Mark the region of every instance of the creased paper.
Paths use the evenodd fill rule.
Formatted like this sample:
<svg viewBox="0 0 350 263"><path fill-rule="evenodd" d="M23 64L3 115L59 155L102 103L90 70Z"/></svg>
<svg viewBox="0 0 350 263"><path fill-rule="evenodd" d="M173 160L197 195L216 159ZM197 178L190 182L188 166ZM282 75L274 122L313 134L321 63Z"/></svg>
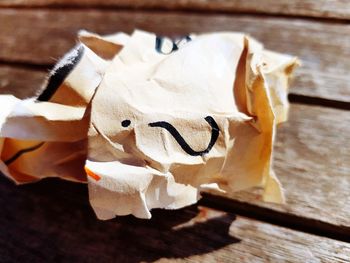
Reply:
<svg viewBox="0 0 350 263"><path fill-rule="evenodd" d="M225 32L191 35L173 40L143 31L136 31L130 35L119 33L103 37L82 30L79 35L80 43L57 64L36 96L22 101L11 95L1 95L0 129L1 172L17 183L26 183L49 177L56 177L88 184L90 202L98 218L109 219L119 215L131 214L140 218L151 218L150 210L154 208L177 209L194 203L200 198L199 191L206 188L215 188L228 193L257 186L264 188L264 200L283 203L283 192L279 182L272 170L272 155L276 124L286 121L288 112L287 92L290 75L298 63L296 58L265 50L261 43L242 33Z"/></svg>

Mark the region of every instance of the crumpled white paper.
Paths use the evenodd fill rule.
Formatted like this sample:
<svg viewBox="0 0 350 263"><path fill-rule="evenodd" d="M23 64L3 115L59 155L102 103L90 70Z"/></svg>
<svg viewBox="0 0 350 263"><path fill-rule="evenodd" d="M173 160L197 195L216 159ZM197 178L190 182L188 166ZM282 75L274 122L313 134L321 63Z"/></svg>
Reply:
<svg viewBox="0 0 350 263"><path fill-rule="evenodd" d="M18 183L25 183L48 177L60 177L64 179L88 183L90 202L98 218L109 219L119 215L132 214L140 218L151 218L151 208L177 209L194 203L200 198L199 190L213 187L222 191L231 192L258 186L264 188L264 200L283 203L283 191L272 170L272 149L277 124L286 120L288 111L287 93L289 77L298 62L296 58L265 50L259 42L242 33L224 32L185 36L174 41L143 31L136 31L131 35L120 33L103 37L82 30L79 35L80 43L59 62L36 97L24 100L20 100L11 95L1 95L0 132L1 172Z"/></svg>

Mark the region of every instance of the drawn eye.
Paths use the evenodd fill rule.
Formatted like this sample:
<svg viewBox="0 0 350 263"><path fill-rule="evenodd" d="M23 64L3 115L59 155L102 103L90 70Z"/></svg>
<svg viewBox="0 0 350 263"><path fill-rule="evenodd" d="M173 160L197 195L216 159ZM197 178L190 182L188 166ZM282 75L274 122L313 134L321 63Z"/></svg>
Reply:
<svg viewBox="0 0 350 263"><path fill-rule="evenodd" d="M124 127L128 127L131 123L131 121L129 120L123 120L121 123L122 126Z"/></svg>

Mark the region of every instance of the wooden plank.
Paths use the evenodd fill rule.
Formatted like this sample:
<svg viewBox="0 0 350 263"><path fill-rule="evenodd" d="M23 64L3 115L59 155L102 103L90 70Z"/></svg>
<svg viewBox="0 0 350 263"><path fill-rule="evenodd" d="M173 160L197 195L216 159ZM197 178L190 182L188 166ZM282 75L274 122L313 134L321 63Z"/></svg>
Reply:
<svg viewBox="0 0 350 263"><path fill-rule="evenodd" d="M246 204L254 214L255 206L270 209L262 212L274 214L283 217L280 221L286 219L290 216L296 220L308 219L304 226L312 224L326 231L333 231L341 235L344 240L350 240L350 154L349 150L350 132L350 115L347 111L311 106L293 104L291 107L290 120L277 130L277 138L274 150L274 161L275 171L285 189L286 199L286 204L280 205L262 202L258 190L240 192L230 195L229 197L240 202L236 204L237 208ZM269 216L262 215L268 219ZM257 209L258 213L262 211Z"/></svg>
<svg viewBox="0 0 350 263"><path fill-rule="evenodd" d="M219 12L233 12L231 13L241 12L271 14L298 16L305 16L326 18L349 19L350 15L349 3L345 0L328 0L320 2L319 0L294 0L296 1L282 0L277 1L269 0L262 1L252 0L175 0L171 1L163 0L121 0L117 1L111 0L100 1L96 0L11 0L1 0L0 6L25 7L60 7L64 6L77 7L103 7L148 9L206 11Z"/></svg>
<svg viewBox="0 0 350 263"><path fill-rule="evenodd" d="M98 10L89 9L83 10L32 10L0 9L0 41L1 45L0 54L0 61L13 61L22 63L51 64L73 46L76 40L76 32L82 28L103 34L121 31L130 32L136 28L152 31L161 34L172 36L195 32L219 31L227 30L247 32L261 41L270 49L295 55L301 58L303 65L297 72L292 93L342 101L350 101L349 75L350 65L350 42L346 35L350 35L350 24L320 22L298 19L275 18L259 16L239 15L227 15L189 14L154 12L141 12Z"/></svg>
<svg viewBox="0 0 350 263"><path fill-rule="evenodd" d="M33 184L18 187L1 176L0 181L0 205L1 209L0 226L0 254L2 262L142 262L236 262L278 262L282 261L291 262L349 262L350 244L299 232L236 216L203 208L199 214L195 206L176 211L154 210L152 220L139 220L129 216L107 221L99 221L93 213L88 203L86 185L54 180L46 180Z"/></svg>
<svg viewBox="0 0 350 263"><path fill-rule="evenodd" d="M37 90L40 88L46 77L47 72L43 70L37 70L25 67L16 67L5 65L0 65L0 94L12 94L22 99L30 97L35 95Z"/></svg>

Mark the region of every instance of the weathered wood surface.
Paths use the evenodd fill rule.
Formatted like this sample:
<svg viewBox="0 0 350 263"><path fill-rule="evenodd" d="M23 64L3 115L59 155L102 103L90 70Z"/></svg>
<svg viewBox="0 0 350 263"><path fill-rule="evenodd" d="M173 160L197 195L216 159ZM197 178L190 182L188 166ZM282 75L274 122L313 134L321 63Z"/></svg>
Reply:
<svg viewBox="0 0 350 263"><path fill-rule="evenodd" d="M350 9L348 0L326 0L322 1L316 0L296 0L292 1L286 0L281 0L277 1L271 0L266 0L262 1L256 0L174 0L170 1L164 0L121 0L117 1L113 0L107 0L103 1L95 0L1 0L0 6L6 6L29 7L37 6L44 7L60 7L64 6L77 7L97 7L132 8L174 10L206 11L221 12L240 12L268 14L317 17L327 18L350 19Z"/></svg>
<svg viewBox="0 0 350 263"><path fill-rule="evenodd" d="M86 185L67 182L55 179L42 181L35 184L16 186L4 177L0 177L0 205L1 209L0 226L0 262L151 262L155 261L164 262L303 262L350 262L350 244L287 229L225 213L204 209L199 215L195 206L176 211L155 210L151 220L138 220L130 216L107 221L98 221L89 206Z"/></svg>
<svg viewBox="0 0 350 263"><path fill-rule="evenodd" d="M103 34L121 31L131 32L136 28L152 31L157 33L171 36L184 34L190 32L201 32L226 30L247 32L261 41L270 49L298 56L304 64L297 72L292 91L293 93L342 101L350 101L350 90L348 86L350 79L349 71L350 67L350 38L346 37L350 32L350 25L346 23L334 23L320 22L298 19L274 18L270 17L242 15L222 15L166 13L158 12L141 12L98 10L91 9L81 10L67 10L63 12L59 10L25 9L0 9L0 61L7 61L19 63L52 64L76 43L76 32L82 28Z"/></svg>
<svg viewBox="0 0 350 263"><path fill-rule="evenodd" d="M27 67L17 67L2 65L0 65L0 94L14 94L18 97L22 99L33 96L36 92L41 86L45 79L49 71L32 69Z"/></svg>
<svg viewBox="0 0 350 263"><path fill-rule="evenodd" d="M349 149L350 143L350 112L346 111L321 107L292 104L290 114L290 120L278 129L274 152L274 169L277 175L285 189L286 199L286 204L280 205L262 202L258 196L258 191L243 192L232 194L231 198L247 203L281 212L287 216L292 215L299 217L311 219L316 224L320 222L328 223L339 227L339 231L350 241L350 153Z"/></svg>
<svg viewBox="0 0 350 263"><path fill-rule="evenodd" d="M275 170L285 189L287 201L285 205L275 205L257 200L257 194L246 192L233 195L234 199L261 207L269 208L279 212L299 216L334 225L350 237L350 153L349 149L350 143L350 116L349 111L340 110L321 107L292 104L290 112L290 120L278 129L274 155ZM0 83L7 84L0 90L1 94L11 92L22 99L34 95L36 88L40 87L46 71L10 68L2 66L0 70L0 76L4 77Z"/></svg>
<svg viewBox="0 0 350 263"><path fill-rule="evenodd" d="M262 215L262 211L277 217L293 230L294 219L315 224L320 230L337 232L332 237L350 241L350 125L350 115L348 111L315 106L292 104L290 120L278 129L274 158L276 173L284 185L287 201L285 205L276 205L260 201L255 191L237 193L231 196L231 211L240 210L244 206L250 216L270 222L264 223L227 213L202 211L198 216L195 206L177 211L153 211L153 220L147 221L126 217L104 222L96 220L88 202L86 186L53 179L18 187L0 175L0 204L2 212L0 219L0 262L48 262L52 261L87 262L137 262L144 261L175 262L350 262L350 244L275 226L270 224L278 222ZM267 48L300 56L304 65L297 73L291 93L350 103L350 59L349 22L350 4L345 1L290 1L218 0L132 1L101 1L33 0L0 0L0 6L21 6L26 8L0 8L0 94L11 92L22 98L30 97L41 84L46 74L46 69L75 44L77 30L82 28L103 34L121 31L131 32L135 27L170 36L174 36L192 32L227 30L247 32L264 43ZM224 11L220 14L176 12L161 12L160 9ZM337 20L320 20L296 18L294 16L305 16L341 18ZM237 14L236 12L279 14L275 17ZM121 9L136 7L154 9L146 11L127 11ZM74 6L68 10L40 8L47 6L57 7ZM325 232L311 231L307 227L300 229L321 235ZM75 7L89 7L80 10Z"/></svg>

